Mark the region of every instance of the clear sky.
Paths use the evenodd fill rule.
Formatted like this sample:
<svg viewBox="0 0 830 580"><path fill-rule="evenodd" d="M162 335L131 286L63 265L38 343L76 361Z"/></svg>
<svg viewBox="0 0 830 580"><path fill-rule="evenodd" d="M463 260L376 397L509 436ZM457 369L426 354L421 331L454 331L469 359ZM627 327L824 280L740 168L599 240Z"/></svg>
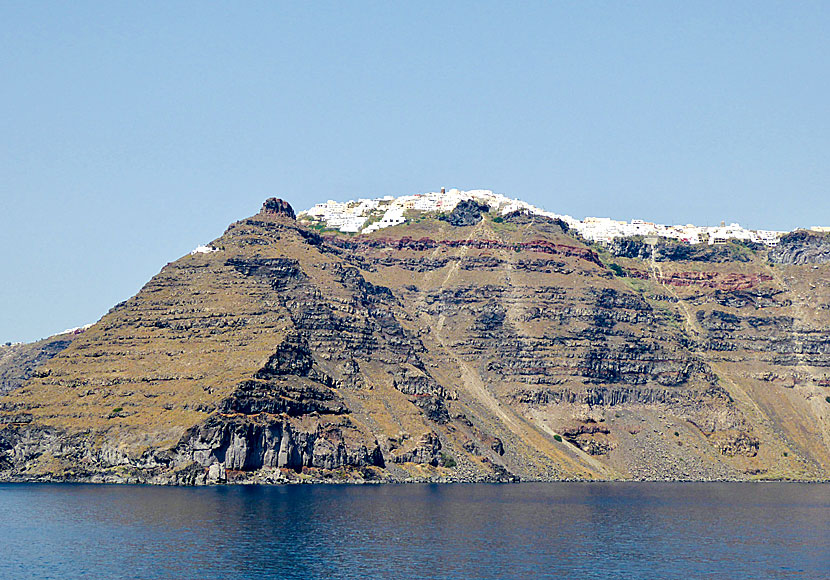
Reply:
<svg viewBox="0 0 830 580"><path fill-rule="evenodd" d="M492 189L561 213L705 225L734 220L748 227L782 229L830 223L830 2L475 2L279 3L75 2L1 2L0 11L0 342L35 339L98 319L112 305L131 296L166 263L219 236L230 222L255 213L268 195L286 198L298 211L323 200L433 191L442 186Z"/></svg>

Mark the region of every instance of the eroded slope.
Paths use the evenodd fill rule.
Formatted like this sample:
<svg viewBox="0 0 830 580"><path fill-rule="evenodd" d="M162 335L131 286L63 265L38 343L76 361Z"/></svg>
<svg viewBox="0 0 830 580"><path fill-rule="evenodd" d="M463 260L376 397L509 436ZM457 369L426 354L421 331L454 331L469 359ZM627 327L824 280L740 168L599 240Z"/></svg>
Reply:
<svg viewBox="0 0 830 580"><path fill-rule="evenodd" d="M765 253L748 247L729 250L727 260L625 247L615 256L580 242L561 222L519 213L495 219L483 207L441 220L429 215L413 216L411 223L363 236L320 233L297 222L288 204L270 199L258 215L234 224L212 245L217 251L187 256L165 267L135 297L118 306L37 372L37 376L1 402L0 469L10 479L48 478L195 483L210 481L281 481L286 479L481 480L592 478L826 478L830 465L827 400L830 357L827 266L813 263L770 264Z"/></svg>

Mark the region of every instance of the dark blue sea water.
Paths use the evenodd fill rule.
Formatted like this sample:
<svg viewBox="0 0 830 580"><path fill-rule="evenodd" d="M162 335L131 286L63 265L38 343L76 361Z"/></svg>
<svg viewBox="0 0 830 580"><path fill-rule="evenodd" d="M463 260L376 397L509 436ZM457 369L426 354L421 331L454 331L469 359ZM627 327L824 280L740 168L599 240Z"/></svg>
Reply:
<svg viewBox="0 0 830 580"><path fill-rule="evenodd" d="M548 484L485 485L310 486L180 488L77 485L0 485L0 578L134 578L138 579L385 578L647 578L830 578L830 485L782 484L556 483Z"/></svg>

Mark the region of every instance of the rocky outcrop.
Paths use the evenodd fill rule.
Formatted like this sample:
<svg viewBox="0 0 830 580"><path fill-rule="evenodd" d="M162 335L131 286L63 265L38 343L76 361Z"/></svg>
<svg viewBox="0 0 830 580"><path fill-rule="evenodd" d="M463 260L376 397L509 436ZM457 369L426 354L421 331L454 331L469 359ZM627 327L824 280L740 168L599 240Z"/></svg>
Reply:
<svg viewBox="0 0 830 580"><path fill-rule="evenodd" d="M414 443L410 442L405 443L404 446L393 455L393 461L396 463L408 463L423 464L435 466L439 464L442 446L439 436L434 432L429 432L424 435Z"/></svg>
<svg viewBox="0 0 830 580"><path fill-rule="evenodd" d="M571 230L566 222L558 218L552 218L532 213L527 210L517 210L506 214L501 218L504 223L523 225L533 225L544 229L548 229L544 226L555 226L562 233L567 233Z"/></svg>
<svg viewBox="0 0 830 580"><path fill-rule="evenodd" d="M303 274L298 262L294 260L283 258L270 259L258 258L249 259L231 258L226 261L226 265L232 267L244 276L255 276L267 279L274 289L284 288L290 282L296 282L303 279Z"/></svg>
<svg viewBox="0 0 830 580"><path fill-rule="evenodd" d="M721 306L739 309L747 307L758 309L773 307L787 307L793 303L786 296L784 291L775 289L765 288L767 289L755 289L726 291L716 290L712 298Z"/></svg>
<svg viewBox="0 0 830 580"><path fill-rule="evenodd" d="M287 217L293 220L296 219L295 212L289 203L283 200L273 197L268 199L263 203L262 212L266 214L279 215Z"/></svg>
<svg viewBox="0 0 830 580"><path fill-rule="evenodd" d="M604 423L599 423L591 419L566 427L562 432L562 437L585 452L592 456L608 455L612 449L613 445L607 436L611 433L609 429Z"/></svg>
<svg viewBox="0 0 830 580"><path fill-rule="evenodd" d="M452 226L460 227L473 226L480 222L482 218L482 214L490 211L490 207L486 204L470 199L460 201L448 216L440 216L439 219L449 222Z"/></svg>
<svg viewBox="0 0 830 580"><path fill-rule="evenodd" d="M754 457L758 454L760 442L757 438L746 432L736 432L732 433L725 433L719 436L713 438L716 442L719 452L723 455L733 457L737 456Z"/></svg>
<svg viewBox="0 0 830 580"><path fill-rule="evenodd" d="M830 263L830 234L814 232L803 230L797 230L781 237L777 246L768 252L771 263L796 265L811 264L825 264Z"/></svg>
<svg viewBox="0 0 830 580"><path fill-rule="evenodd" d="M393 386L402 393L415 396L436 396L442 399L453 399L457 398L457 394L446 389L438 383L432 376L420 369L415 368L408 365L401 365L395 372L393 380Z"/></svg>
<svg viewBox="0 0 830 580"><path fill-rule="evenodd" d="M622 407L634 405L646 405L669 406L677 405L689 400L691 396L698 397L711 397L726 400L726 392L716 387L707 389L699 393L684 392L667 388L643 387L624 385L589 386L580 392L567 388L523 389L519 389L511 395L517 402L535 405L557 405L563 403L585 405L592 407Z"/></svg>
<svg viewBox="0 0 830 580"><path fill-rule="evenodd" d="M763 249L762 245L734 241L723 245L691 244L671 239L661 238L654 244L647 243L642 239L636 238L616 238L611 242L610 250L613 255L619 257L634 258L642 260L650 260L653 254L655 260L663 262L704 262L711 263L744 262L750 261L752 252Z"/></svg>
<svg viewBox="0 0 830 580"><path fill-rule="evenodd" d="M347 419L334 422L315 422L311 429L303 429L284 419L267 415L260 415L254 418L241 416L216 416L187 432L174 450L175 462L179 464L195 463L206 469L217 463L227 470L253 471L264 468L284 468L301 471L304 467L323 469L336 469L345 467L384 466L382 455L376 441L370 447L349 443L353 428Z"/></svg>
<svg viewBox="0 0 830 580"><path fill-rule="evenodd" d="M673 386L682 385L696 376L705 380L710 374L705 364L690 358L669 358L657 344L628 344L619 349L594 348L585 353L578 370L582 376L603 383L645 384L655 382L661 385Z"/></svg>
<svg viewBox="0 0 830 580"><path fill-rule="evenodd" d="M751 289L774 278L770 275L762 273L749 275L738 273L729 273L697 271L689 271L673 272L669 274L654 276L650 271L629 269L625 272L628 277L648 280L653 278L661 284L681 287L686 286L696 286L729 292Z"/></svg>
<svg viewBox="0 0 830 580"><path fill-rule="evenodd" d="M283 414L289 417L300 417L312 414L337 415L349 413L343 401L338 398L333 391L313 382L296 380L290 381L263 381L249 380L240 383L232 395L218 404L220 412L232 414L256 415L261 413L276 414Z"/></svg>

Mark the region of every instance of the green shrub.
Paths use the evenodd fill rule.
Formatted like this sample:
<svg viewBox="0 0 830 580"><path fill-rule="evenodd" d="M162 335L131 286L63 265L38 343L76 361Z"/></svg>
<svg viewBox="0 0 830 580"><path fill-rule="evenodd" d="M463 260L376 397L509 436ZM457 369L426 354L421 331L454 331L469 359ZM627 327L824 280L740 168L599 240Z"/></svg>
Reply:
<svg viewBox="0 0 830 580"><path fill-rule="evenodd" d="M504 221L502 216L497 216L493 218L493 222L497 223L501 223Z"/></svg>
<svg viewBox="0 0 830 580"><path fill-rule="evenodd" d="M117 414L124 410L123 409L122 407L117 407L113 409L111 413L113 414Z"/></svg>
<svg viewBox="0 0 830 580"><path fill-rule="evenodd" d="M624 277L625 273L622 267L615 263L611 263L608 267L616 276L620 277Z"/></svg>
<svg viewBox="0 0 830 580"><path fill-rule="evenodd" d="M826 396L825 399L829 404L830 402L830 396Z"/></svg>
<svg viewBox="0 0 830 580"><path fill-rule="evenodd" d="M441 465L445 467L450 468L456 467L457 463L455 459L452 456L445 452L441 452Z"/></svg>
<svg viewBox="0 0 830 580"><path fill-rule="evenodd" d="M560 442L562 441L562 437L558 434L556 434L552 437L558 442Z"/></svg>

